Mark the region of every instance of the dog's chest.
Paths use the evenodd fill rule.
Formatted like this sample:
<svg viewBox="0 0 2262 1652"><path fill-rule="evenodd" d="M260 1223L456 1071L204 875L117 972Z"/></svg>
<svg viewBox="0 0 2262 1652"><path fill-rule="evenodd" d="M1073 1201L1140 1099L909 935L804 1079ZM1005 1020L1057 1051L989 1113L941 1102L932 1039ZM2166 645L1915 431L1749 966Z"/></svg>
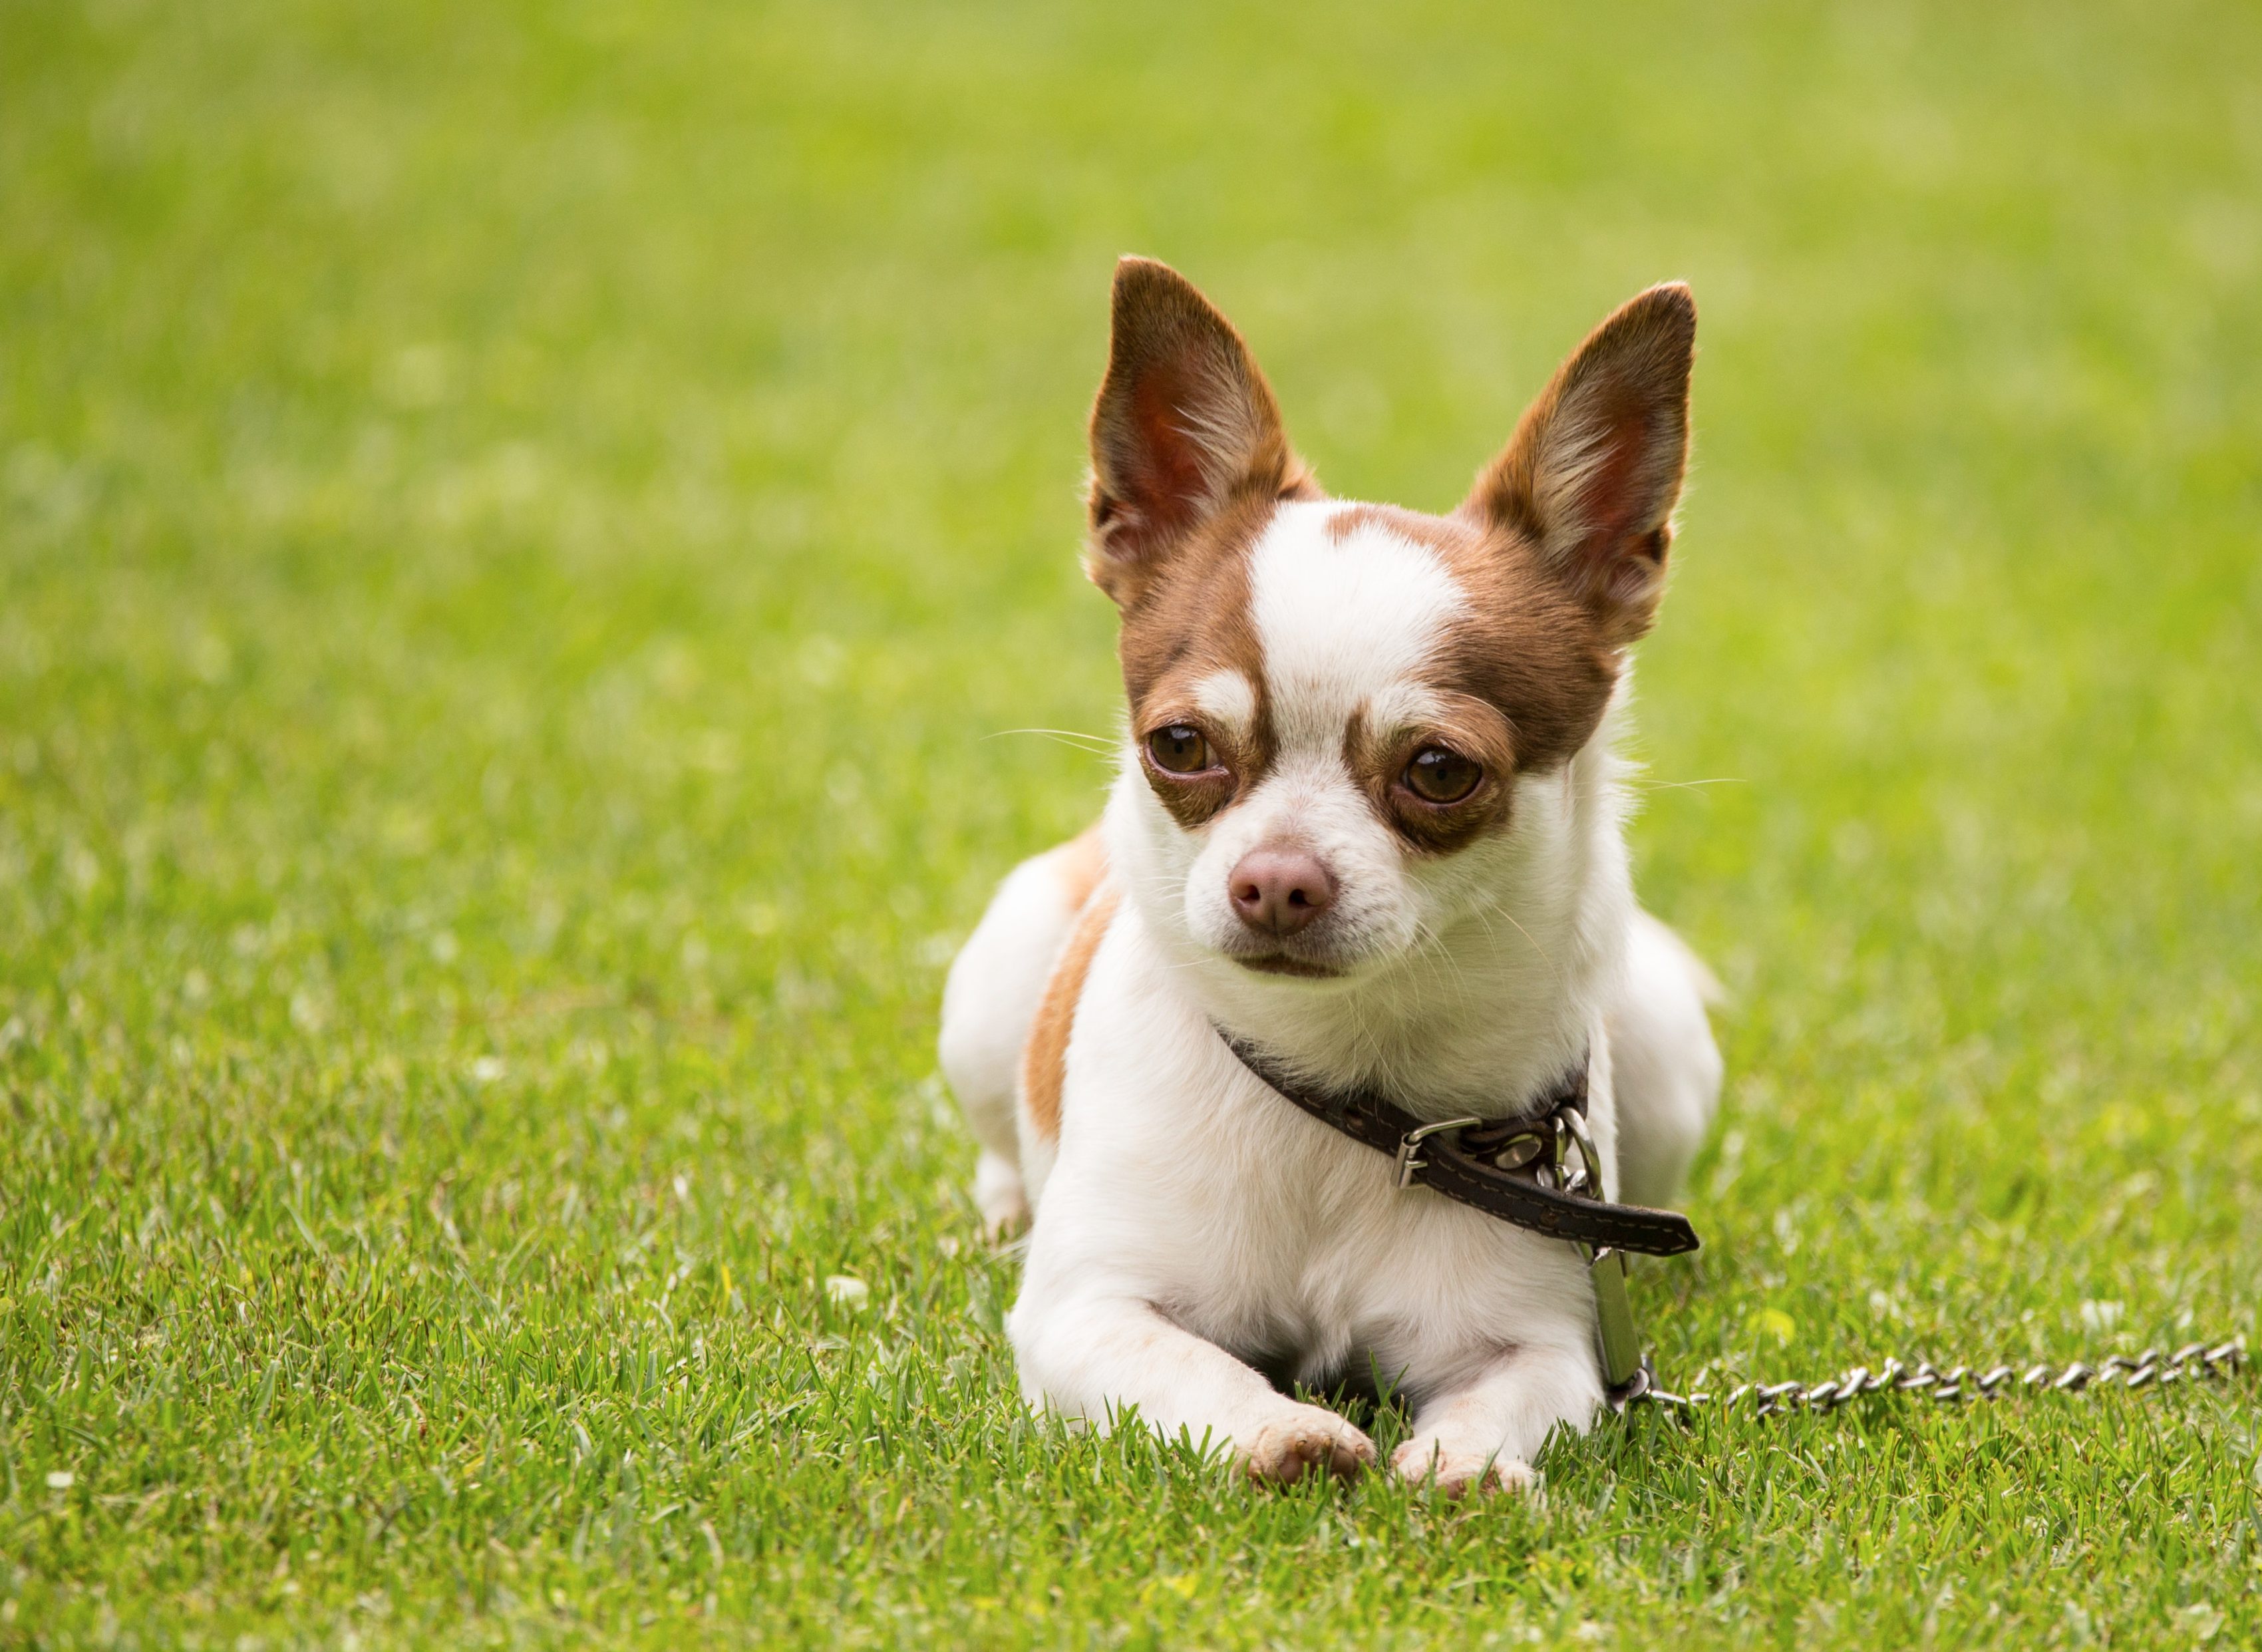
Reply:
<svg viewBox="0 0 2262 1652"><path fill-rule="evenodd" d="M1071 1230L1180 1324L1263 1367L1288 1370L1306 1380L1374 1358L1388 1369L1407 1363L1431 1341L1515 1340L1531 1310L1547 1311L1579 1283L1570 1247L1524 1232L1421 1188L1399 1190L1387 1157L1330 1129L1264 1087L1204 1025L1190 1021L1159 1040L1136 995L1094 995L1080 1026L1059 1184L1048 1193L1047 1222Z"/></svg>
<svg viewBox="0 0 2262 1652"><path fill-rule="evenodd" d="M1398 1189L1391 1160L1251 1086L1218 1115L1241 1117L1242 1153L1218 1148L1212 1174L1187 1180L1175 1219L1157 1210L1158 1229L1179 1228L1192 1241L1172 1247L1182 1313L1207 1325L1207 1334L1253 1357L1271 1354L1331 1367L1364 1350L1400 1355L1443 1328L1488 1323L1507 1338L1534 1296L1552 1300L1571 1254L1568 1247L1522 1231L1422 1188ZM1197 1210L1212 1213L1207 1224L1192 1220Z"/></svg>

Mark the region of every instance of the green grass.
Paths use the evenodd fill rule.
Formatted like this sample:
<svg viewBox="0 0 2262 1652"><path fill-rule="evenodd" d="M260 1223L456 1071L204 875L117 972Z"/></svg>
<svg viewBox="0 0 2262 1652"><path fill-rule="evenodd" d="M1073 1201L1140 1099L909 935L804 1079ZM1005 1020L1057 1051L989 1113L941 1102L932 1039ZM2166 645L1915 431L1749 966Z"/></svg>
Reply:
<svg viewBox="0 0 2262 1652"><path fill-rule="evenodd" d="M1090 817L1102 767L1019 728L1111 726L1111 617L1074 570L1082 414L1099 367L1109 263L1133 249L1178 262L1250 332L1303 445L1336 492L1444 506L1582 329L1642 284L1685 275L1704 305L1696 468L1676 588L1642 663L1641 886L1731 982L1725 1118L1690 1195L1707 1248L1636 1283L1667 1376L1718 1383L1904 1357L2047 1358L2256 1330L2262 1294L2262 22L2239 6L1308 8L1298 23L1221 8L13 3L0 23L0 1644L379 1647L404 1643L1849 1646L2252 1644L2262 1634L2256 1386L1785 1420L1613 1424L1549 1449L1547 1502L1443 1509L1387 1484L1260 1493L1142 1440L1062 1439L1020 1410L998 1327L1016 1269L976 1242L969 1164L930 1054L941 965L1005 868Z"/></svg>

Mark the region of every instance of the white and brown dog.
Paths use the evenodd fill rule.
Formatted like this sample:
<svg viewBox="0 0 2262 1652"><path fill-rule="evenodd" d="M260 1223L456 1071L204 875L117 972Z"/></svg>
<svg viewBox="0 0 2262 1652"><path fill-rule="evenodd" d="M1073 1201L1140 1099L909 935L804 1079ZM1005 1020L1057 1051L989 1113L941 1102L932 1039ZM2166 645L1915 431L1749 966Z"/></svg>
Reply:
<svg viewBox="0 0 2262 1652"><path fill-rule="evenodd" d="M1576 1250L1394 1179L1390 1160L1286 1103L1235 1056L1222 1030L1316 1086L1368 1087L1425 1119L1515 1115L1584 1055L1606 1197L1656 1203L1675 1193L1713 1112L1720 1079L1701 963L1634 902L1623 835L1623 764L1614 754L1632 646L1657 608L1685 458L1696 311L1684 285L1655 286L1609 317L1571 357L1451 516L1327 499L1289 445L1272 393L1236 331L1186 280L1159 263L1127 258L1115 274L1110 361L1091 420L1088 572L1119 608L1129 718L1120 775L1098 825L1010 875L948 976L940 1060L982 1148L975 1198L995 1226L1034 1216L1011 1335L1029 1400L1104 1427L1131 1411L1149 1427L1226 1445L1252 1475L1292 1481L1314 1466L1348 1475L1374 1461L1373 1442L1343 1418L1277 1389L1376 1373L1410 1402L1412 1432L1392 1468L1451 1490L1520 1482L1552 1428L1585 1428L1602 1395L1588 1269Z"/></svg>

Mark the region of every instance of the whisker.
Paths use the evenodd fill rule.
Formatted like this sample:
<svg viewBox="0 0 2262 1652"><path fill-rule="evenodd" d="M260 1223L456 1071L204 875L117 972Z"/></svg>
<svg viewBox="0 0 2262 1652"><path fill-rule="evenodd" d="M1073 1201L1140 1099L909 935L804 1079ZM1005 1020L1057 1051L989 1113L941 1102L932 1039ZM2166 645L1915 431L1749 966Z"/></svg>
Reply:
<svg viewBox="0 0 2262 1652"><path fill-rule="evenodd" d="M1560 977L1561 971L1553 958L1523 924L1495 898L1473 909L1480 913L1491 913L1506 919L1524 937L1551 970L1555 970Z"/></svg>
<svg viewBox="0 0 2262 1652"><path fill-rule="evenodd" d="M1445 944L1444 935L1428 920L1416 920L1416 930L1417 941L1430 943L1418 948L1414 956L1425 967L1436 972L1441 965L1450 967L1452 973L1454 988L1466 989L1466 972L1451 948Z"/></svg>
<svg viewBox="0 0 2262 1652"><path fill-rule="evenodd" d="M1084 732L1038 727L1000 730L982 738L987 740L1014 735L1039 735L1099 754L1112 754L1118 749L1116 742L1105 737L1092 735Z"/></svg>

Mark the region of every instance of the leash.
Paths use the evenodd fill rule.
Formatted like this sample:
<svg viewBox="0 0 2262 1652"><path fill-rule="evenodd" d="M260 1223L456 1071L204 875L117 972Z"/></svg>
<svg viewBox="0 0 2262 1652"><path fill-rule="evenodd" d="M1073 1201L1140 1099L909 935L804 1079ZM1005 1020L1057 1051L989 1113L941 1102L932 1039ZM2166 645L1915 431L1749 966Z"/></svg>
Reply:
<svg viewBox="0 0 2262 1652"><path fill-rule="evenodd" d="M1597 1344L1607 1403L1615 1413L1643 1402L1683 1414L1705 1407L1769 1415L1796 1410L1829 1411L1855 1400L1883 1394L1912 1394L1945 1403L2017 1391L2071 1393L2113 1387L2133 1390L2235 1374L2245 1361L2244 1336L2213 1345L2194 1341L2166 1354L2158 1350L2056 1366L1938 1368L1921 1360L1913 1368L1891 1357L1876 1372L1862 1366L1816 1382L1745 1383L1725 1395L1671 1393L1660 1388L1635 1326L1626 1285L1628 1252L1674 1256L1700 1248L1695 1229L1682 1214L1601 1200L1601 1162L1587 1125L1588 1056L1536 1100L1523 1115L1488 1121L1474 1115L1426 1123L1372 1090L1322 1091L1306 1086L1257 1047L1219 1028L1219 1035L1244 1066L1277 1095L1347 1136L1392 1158L1398 1189L1421 1186L1526 1230L1571 1243L1588 1264L1596 1297Z"/></svg>
<svg viewBox="0 0 2262 1652"><path fill-rule="evenodd" d="M1942 1371L1926 1360L1911 1368L1891 1357L1875 1373L1862 1366L1810 1386L1797 1380L1771 1384L1744 1384L1719 1397L1701 1391L1678 1396L1653 1387L1639 1398L1681 1411L1711 1405L1728 1411L1745 1407L1759 1416L1803 1410L1830 1411L1852 1400L1880 1394L1914 1394L1945 1404L2016 1391L2071 1393L2115 1387L2131 1390L2234 1375L2245 1364L2246 1341L2242 1335L2214 1345L2194 1341L2167 1354L2152 1348L2135 1356L2111 1354L2094 1366L2078 1360L2061 1367L2040 1362L2022 1371L2003 1364L1977 1374L1966 1365Z"/></svg>

